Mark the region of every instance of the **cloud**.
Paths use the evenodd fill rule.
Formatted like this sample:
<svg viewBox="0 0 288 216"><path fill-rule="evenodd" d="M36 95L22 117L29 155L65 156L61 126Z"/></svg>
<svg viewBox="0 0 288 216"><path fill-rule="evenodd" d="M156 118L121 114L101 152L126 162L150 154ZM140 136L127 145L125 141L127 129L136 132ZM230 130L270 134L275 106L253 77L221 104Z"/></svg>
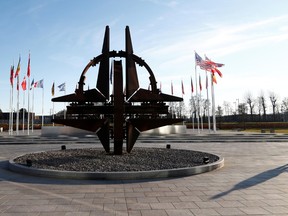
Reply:
<svg viewBox="0 0 288 216"><path fill-rule="evenodd" d="M185 61L193 55L193 51L196 50L200 53L214 54L218 57L223 56L240 51L263 46L273 43L278 43L288 39L288 34L287 29L283 29L283 25L287 25L288 21L288 16L281 16L265 19L267 20L257 20L252 22L235 25L220 24L216 25L208 24L197 31L196 29L192 34L189 30L183 29L179 30L177 35L173 32L163 32L162 35L173 35L173 37L163 37L158 35L156 36L164 38L152 48L142 50L143 56L148 55L154 57L162 58L163 60L167 59L167 65L177 62L179 63Z"/></svg>

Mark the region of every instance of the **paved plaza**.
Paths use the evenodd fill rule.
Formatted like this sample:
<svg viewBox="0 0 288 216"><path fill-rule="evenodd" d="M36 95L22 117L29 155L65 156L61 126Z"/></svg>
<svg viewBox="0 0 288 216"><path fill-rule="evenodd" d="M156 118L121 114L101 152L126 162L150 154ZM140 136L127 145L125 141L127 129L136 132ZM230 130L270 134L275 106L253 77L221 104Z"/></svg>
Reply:
<svg viewBox="0 0 288 216"><path fill-rule="evenodd" d="M4 133L0 134L0 215L30 216L59 215L74 216L78 215L89 216L99 215L139 216L182 216L238 215L288 215L288 135L268 134L254 134L219 132L215 134L189 131L187 135L153 137L149 136L140 137L134 146L165 148L166 144L171 144L171 148L198 150L220 155L225 158L225 164L223 168L207 173L181 178L112 181L96 180L76 180L54 179L21 175L7 170L7 160L19 155L30 152L59 149L63 143L69 148L101 147L98 140L95 145L93 137L80 139L75 137L41 138L38 131L28 137L24 135L12 137Z"/></svg>

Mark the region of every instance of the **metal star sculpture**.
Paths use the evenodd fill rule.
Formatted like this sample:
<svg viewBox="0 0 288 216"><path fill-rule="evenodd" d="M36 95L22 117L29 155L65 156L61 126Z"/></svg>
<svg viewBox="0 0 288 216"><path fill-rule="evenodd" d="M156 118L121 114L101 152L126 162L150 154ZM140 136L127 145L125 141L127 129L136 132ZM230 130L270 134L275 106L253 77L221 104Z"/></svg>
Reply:
<svg viewBox="0 0 288 216"><path fill-rule="evenodd" d="M110 139L114 139L114 154L121 155L123 152L123 141L126 140L126 151L130 154L137 139L141 132L163 126L172 124L183 121L183 119L177 118L171 118L168 110L168 106L163 102L179 102L183 100L182 98L161 93L157 87L157 83L154 75L151 69L145 61L133 53L132 43L128 25L125 30L126 51L110 51L109 44L109 27L106 25L102 53L90 61L84 69L80 77L75 93L51 99L54 102L71 102L67 108L66 119L54 118L53 122L82 129L96 133L106 152L110 152ZM95 66L99 63L99 69L96 88L84 91L85 79L85 75L91 67ZM136 64L146 69L149 75L151 89L147 90L139 87ZM123 77L122 60L113 60L110 65L110 58L125 58L125 90L123 90ZM111 96L109 90L111 78L113 78L113 90Z"/></svg>

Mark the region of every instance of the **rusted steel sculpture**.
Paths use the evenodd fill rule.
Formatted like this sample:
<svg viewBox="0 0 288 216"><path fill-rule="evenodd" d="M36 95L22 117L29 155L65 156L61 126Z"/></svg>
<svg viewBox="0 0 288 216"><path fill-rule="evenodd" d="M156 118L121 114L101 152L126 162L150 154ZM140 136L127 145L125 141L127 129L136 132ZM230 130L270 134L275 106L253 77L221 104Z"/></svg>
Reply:
<svg viewBox="0 0 288 216"><path fill-rule="evenodd" d="M91 60L84 69L80 77L78 88L75 91L75 93L51 99L55 102L70 102L65 119L54 118L54 122L94 132L96 133L106 152L110 152L110 138L114 139L114 154L122 154L123 150L123 140L126 140L126 151L130 153L140 133L147 130L176 123L183 119L171 118L168 111L168 106L163 102L179 102L183 100L182 98L161 93L157 87L157 83L154 74L146 62L132 52L133 51L129 27L126 27L126 51L110 51L109 42L109 27L106 26L102 51L101 54ZM96 88L84 91L85 79L85 75L90 67L96 66L99 63L99 69ZM149 75L151 89L147 90L139 87L138 76L137 77L136 63L147 70ZM125 79L125 88L123 88L123 77L122 60L114 60L110 66L110 58L125 58ZM109 85L109 81L113 80L113 90L110 96Z"/></svg>

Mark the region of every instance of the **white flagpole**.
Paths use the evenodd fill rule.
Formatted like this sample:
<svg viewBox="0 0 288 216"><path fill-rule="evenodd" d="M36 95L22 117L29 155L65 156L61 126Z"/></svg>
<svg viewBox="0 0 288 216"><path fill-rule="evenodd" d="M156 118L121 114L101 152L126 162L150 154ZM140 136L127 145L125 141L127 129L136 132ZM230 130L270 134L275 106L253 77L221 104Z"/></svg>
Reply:
<svg viewBox="0 0 288 216"><path fill-rule="evenodd" d="M203 111L202 107L203 109L202 98L202 92L200 91L199 101L201 102L201 104L199 103L199 111L200 119L201 129L203 132L203 116L202 109Z"/></svg>
<svg viewBox="0 0 288 216"><path fill-rule="evenodd" d="M53 106L52 113L53 111L52 115L52 119L54 120L54 103L53 101ZM55 123L54 122L53 120L53 126L54 128Z"/></svg>
<svg viewBox="0 0 288 216"><path fill-rule="evenodd" d="M54 97L55 91L55 82L54 80L52 87L52 91L51 94L52 92L52 97ZM54 101L51 103L53 103L52 114L53 124L53 128L54 126Z"/></svg>
<svg viewBox="0 0 288 216"><path fill-rule="evenodd" d="M9 123L8 130L8 134L11 135L11 93L12 91L10 87L10 91L9 104Z"/></svg>
<svg viewBox="0 0 288 216"><path fill-rule="evenodd" d="M29 135L29 130L30 124L29 126L30 120L29 122L30 116L30 75L28 78L28 112L27 127L27 135Z"/></svg>
<svg viewBox="0 0 288 216"><path fill-rule="evenodd" d="M33 134L34 131L34 87L33 85L32 96L32 109L31 124L31 130Z"/></svg>
<svg viewBox="0 0 288 216"><path fill-rule="evenodd" d="M23 109L22 107L23 113L23 118L22 121L23 119L22 129L24 135L25 129L25 108L24 110L25 104L25 92L23 89Z"/></svg>
<svg viewBox="0 0 288 216"><path fill-rule="evenodd" d="M44 124L44 87L43 85L42 92L42 127L40 128L43 128Z"/></svg>
<svg viewBox="0 0 288 216"><path fill-rule="evenodd" d="M212 102L212 108L213 124L213 131L216 132L216 123L215 108L215 101L214 88L213 79L213 75L211 72L211 86Z"/></svg>
<svg viewBox="0 0 288 216"><path fill-rule="evenodd" d="M66 101L64 104L64 119L66 119ZM66 81L64 84L65 86L63 87L65 87L64 91L64 95L66 95Z"/></svg>
<svg viewBox="0 0 288 216"><path fill-rule="evenodd" d="M211 129L210 122L210 105L208 104L210 104L209 100L209 96L208 81L208 73L206 69L206 83L207 87L206 85L207 99L207 107L208 105L207 109L208 121L208 129L210 133L210 127Z"/></svg>
<svg viewBox="0 0 288 216"><path fill-rule="evenodd" d="M197 123L198 133L200 133L199 118L199 101L198 92L198 88L197 73L197 65L195 61L195 74L196 90L196 101L197 99L196 104L196 113Z"/></svg>
<svg viewBox="0 0 288 216"><path fill-rule="evenodd" d="M194 130L194 110L195 102L193 97L193 93L191 90L191 100L192 104L191 109L191 114L192 126L193 132Z"/></svg>
<svg viewBox="0 0 288 216"><path fill-rule="evenodd" d="M17 89L18 87L17 94L17 107L16 122L16 134L19 135L19 92L20 88L19 83L19 74L17 77L17 87L18 85Z"/></svg>
<svg viewBox="0 0 288 216"><path fill-rule="evenodd" d="M11 85L10 92L10 107L9 122L9 135L12 135L13 133L13 85Z"/></svg>

